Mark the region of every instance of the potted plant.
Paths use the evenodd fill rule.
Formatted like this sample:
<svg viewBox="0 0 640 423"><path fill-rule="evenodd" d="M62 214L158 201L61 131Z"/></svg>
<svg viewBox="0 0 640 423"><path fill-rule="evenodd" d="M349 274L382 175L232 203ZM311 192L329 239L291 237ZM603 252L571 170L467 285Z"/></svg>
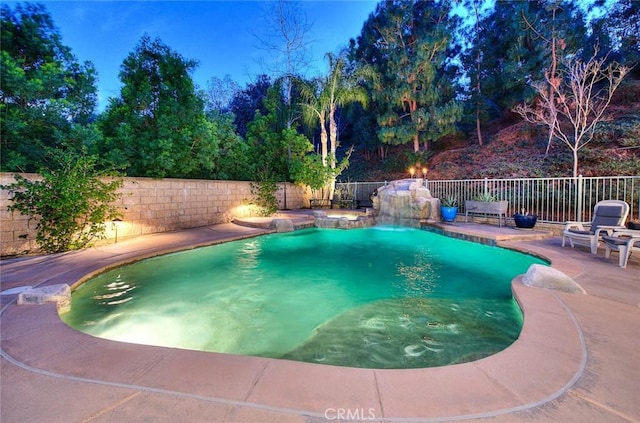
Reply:
<svg viewBox="0 0 640 423"><path fill-rule="evenodd" d="M640 219L632 219L634 220L630 220L627 224L627 228L633 230L640 230Z"/></svg>
<svg viewBox="0 0 640 423"><path fill-rule="evenodd" d="M458 206L457 198L453 196L447 196L441 200L441 205L440 210L443 221L448 222L454 222L457 214Z"/></svg>
<svg viewBox="0 0 640 423"><path fill-rule="evenodd" d="M520 213L515 213L513 216L516 227L526 229L530 229L534 227L537 221L537 215L527 213L525 209L523 208Z"/></svg>

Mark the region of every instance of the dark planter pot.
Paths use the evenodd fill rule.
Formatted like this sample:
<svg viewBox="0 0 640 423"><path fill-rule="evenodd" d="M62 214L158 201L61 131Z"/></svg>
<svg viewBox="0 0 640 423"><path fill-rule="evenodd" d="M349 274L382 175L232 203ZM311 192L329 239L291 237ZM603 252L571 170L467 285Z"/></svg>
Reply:
<svg viewBox="0 0 640 423"><path fill-rule="evenodd" d="M521 228L530 229L534 227L537 221L537 215L532 215L514 214L513 216L516 226L516 227Z"/></svg>
<svg viewBox="0 0 640 423"><path fill-rule="evenodd" d="M627 224L627 228L633 230L640 230L640 223L636 222L628 222Z"/></svg>
<svg viewBox="0 0 640 423"><path fill-rule="evenodd" d="M441 206L441 214L443 221L448 222L454 222L456 217L458 208L456 207L451 207Z"/></svg>

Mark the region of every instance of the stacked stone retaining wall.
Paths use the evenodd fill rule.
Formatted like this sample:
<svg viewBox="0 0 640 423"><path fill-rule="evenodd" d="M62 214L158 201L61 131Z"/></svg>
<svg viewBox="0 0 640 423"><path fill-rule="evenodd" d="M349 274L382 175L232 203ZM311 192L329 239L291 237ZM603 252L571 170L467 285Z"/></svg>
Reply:
<svg viewBox="0 0 640 423"><path fill-rule="evenodd" d="M251 193L251 183L243 181L224 181L173 179L124 178L124 185L120 190L121 196L116 204L122 214L121 221L107 222L107 238L100 243L111 243L141 235L231 222L236 217L247 217L257 214L256 208L251 206L254 197ZM9 256L39 251L35 239L35 229L37 221L17 212L10 212L6 209L10 203L8 191L3 190L0 194L0 226L1 256ZM276 194L280 208L297 209L309 206L310 191L299 186L281 183ZM0 173L0 184L5 185L15 181L12 173ZM40 176L33 174L21 174L28 179L36 179Z"/></svg>

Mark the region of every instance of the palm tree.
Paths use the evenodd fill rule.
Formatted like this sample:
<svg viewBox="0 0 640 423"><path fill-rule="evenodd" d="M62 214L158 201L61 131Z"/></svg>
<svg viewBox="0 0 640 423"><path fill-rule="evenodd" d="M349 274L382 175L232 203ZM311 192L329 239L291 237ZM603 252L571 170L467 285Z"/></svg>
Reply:
<svg viewBox="0 0 640 423"><path fill-rule="evenodd" d="M327 167L328 145L328 133L326 127L326 119L327 110L326 97L323 92L323 83L321 78L316 78L307 83L301 83L300 90L300 95L304 102L302 103L303 109L303 118L305 123L311 127L319 123L320 127L321 157L323 165Z"/></svg>
<svg viewBox="0 0 640 423"><path fill-rule="evenodd" d="M347 72L347 61L343 55L336 56L328 52L326 56L329 62L329 70L327 76L314 79L310 84L305 84L301 89L301 94L304 101L303 105L305 121L311 124L319 123L320 129L322 163L334 170L329 191L332 199L335 186L335 180L346 164L338 165L336 157L336 152L339 145L339 134L336 116L338 109L352 102L360 102L365 108L368 103L368 96L365 88L358 83L359 75L354 72ZM328 120L329 129L327 137L327 121ZM329 142L330 154L327 147Z"/></svg>
<svg viewBox="0 0 640 423"><path fill-rule="evenodd" d="M336 57L330 53L326 55L329 61L329 74L325 90L328 91L329 119L329 127L330 147L331 155L330 159L332 168L336 169L336 150L339 145L338 134L338 126L336 120L336 112L338 107L342 107L350 103L357 102L366 107L369 99L366 89L358 83L360 75L356 73L346 73L347 64L346 59L342 56Z"/></svg>

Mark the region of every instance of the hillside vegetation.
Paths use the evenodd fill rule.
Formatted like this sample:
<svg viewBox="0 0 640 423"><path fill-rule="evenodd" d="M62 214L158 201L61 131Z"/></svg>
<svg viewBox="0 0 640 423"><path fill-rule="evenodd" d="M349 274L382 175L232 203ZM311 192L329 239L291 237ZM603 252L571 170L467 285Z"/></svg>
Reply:
<svg viewBox="0 0 640 423"><path fill-rule="evenodd" d="M429 179L509 178L526 177L571 177L571 150L559 140L554 140L549 154L545 154L548 131L546 127L529 124L514 114L508 114L500 119L489 122L484 128L484 145L479 146L475 137L466 137L462 134L448 137L435 145L427 162ZM608 110L606 119L599 126L592 142L579 151L579 173L584 176L640 175L640 80L627 80L621 86ZM367 160L356 151L352 157L350 168L345 172L343 180L360 181L377 181L398 179L409 177L408 169L413 163L407 145L391 149L386 160Z"/></svg>

